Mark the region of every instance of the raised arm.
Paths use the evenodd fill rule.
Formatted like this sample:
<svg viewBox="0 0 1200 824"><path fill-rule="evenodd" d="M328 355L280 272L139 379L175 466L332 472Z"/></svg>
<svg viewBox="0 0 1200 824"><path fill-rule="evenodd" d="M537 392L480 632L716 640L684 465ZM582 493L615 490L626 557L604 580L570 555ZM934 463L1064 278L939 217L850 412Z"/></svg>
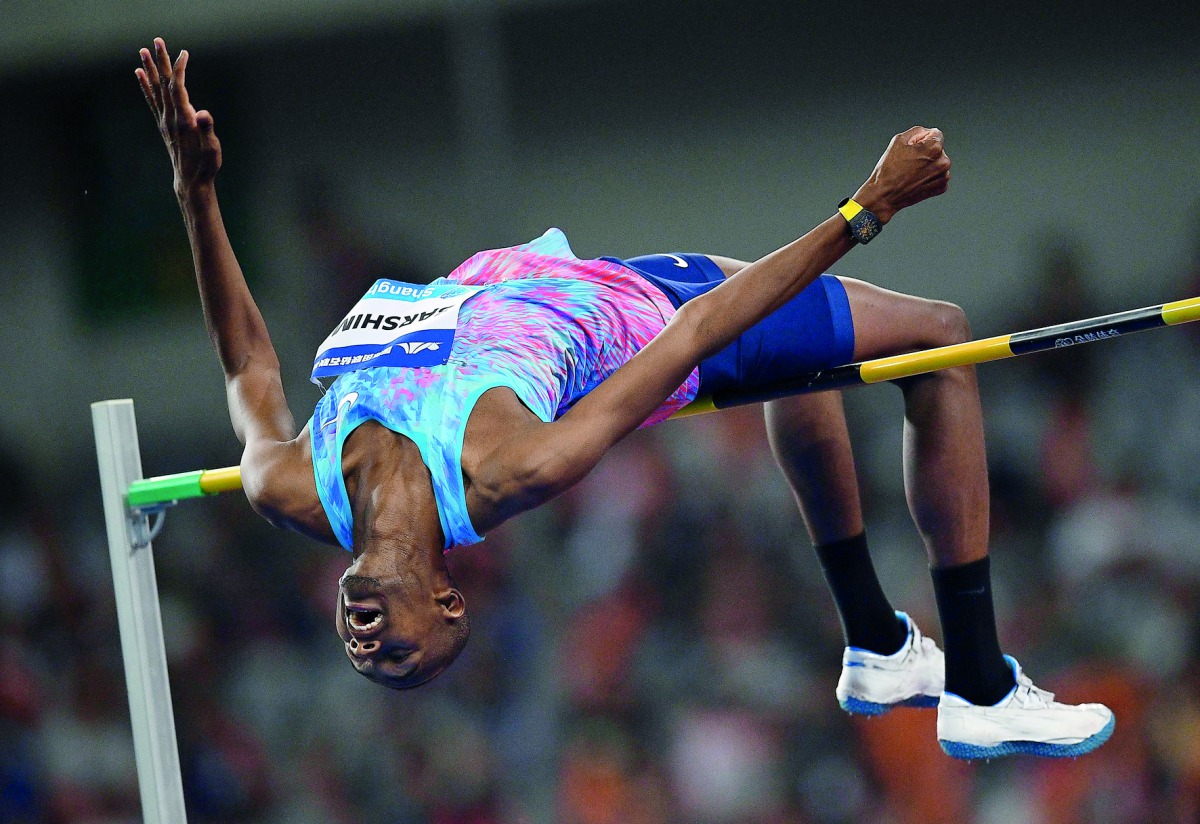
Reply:
<svg viewBox="0 0 1200 824"><path fill-rule="evenodd" d="M507 514L534 506L566 490L587 474L613 444L638 427L682 384L696 364L730 344L736 337L799 293L854 247L844 219L837 213L800 238L753 263L711 291L683 305L661 333L629 361L558 420L523 438L514 438L495 456L492 495L499 500L511 501ZM894 137L866 182L855 192L854 199L886 223L901 209L946 191L951 163L944 152L942 134L939 130L916 127Z"/></svg>
<svg viewBox="0 0 1200 824"><path fill-rule="evenodd" d="M188 51L181 51L173 66L162 38L154 40L154 52L141 49L142 67L135 72L147 101L153 112L173 164L175 192L183 215L191 247L203 313L207 329L222 364L229 395L229 409L235 433L244 444L263 436L283 442L295 436L295 427L282 393L278 360L263 319L251 295L227 235L218 204L214 181L222 160L220 143L215 133L212 115L207 111L197 112L190 102L185 83Z"/></svg>
<svg viewBox="0 0 1200 824"><path fill-rule="evenodd" d="M188 233L206 326L223 368L230 415L235 434L246 447L242 462L243 485L249 500L269 519L312 532L304 525L315 491L305 452L294 440L297 429L283 393L279 362L261 314L252 297L225 230L215 189L215 177L221 166L222 156L211 113L193 107L184 84L189 52L183 50L172 64L163 39L157 38L152 50L140 50L142 66L135 73L168 149L174 172L174 188Z"/></svg>

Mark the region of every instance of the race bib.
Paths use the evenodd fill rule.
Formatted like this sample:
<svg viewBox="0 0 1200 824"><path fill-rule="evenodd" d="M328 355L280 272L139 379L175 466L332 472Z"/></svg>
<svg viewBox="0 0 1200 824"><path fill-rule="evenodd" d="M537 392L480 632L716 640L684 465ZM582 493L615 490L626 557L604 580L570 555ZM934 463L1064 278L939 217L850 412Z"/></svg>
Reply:
<svg viewBox="0 0 1200 824"><path fill-rule="evenodd" d="M374 366L428 367L446 363L450 355L462 303L487 286L466 286L438 281L426 286L383 279L376 282L318 348L311 380L319 385L320 379Z"/></svg>

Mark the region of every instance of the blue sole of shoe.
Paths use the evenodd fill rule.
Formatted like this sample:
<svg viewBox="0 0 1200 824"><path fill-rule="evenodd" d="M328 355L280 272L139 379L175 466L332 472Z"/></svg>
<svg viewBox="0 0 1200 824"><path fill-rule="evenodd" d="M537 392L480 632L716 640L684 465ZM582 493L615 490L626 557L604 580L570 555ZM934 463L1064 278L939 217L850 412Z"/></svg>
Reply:
<svg viewBox="0 0 1200 824"><path fill-rule="evenodd" d="M940 700L938 696L919 695L894 704L885 704L869 702L852 697L839 701L841 708L848 713L857 715L872 716L879 716L896 707L936 708Z"/></svg>
<svg viewBox="0 0 1200 824"><path fill-rule="evenodd" d="M956 758L968 760L996 758L1016 754L1028 754L1042 757L1055 758L1077 757L1092 752L1108 740L1115 728L1115 715L1109 721L1103 729L1083 741L1068 745L1056 745L1042 742L1024 741L1004 742L998 745L986 747L939 739L939 743L946 754Z"/></svg>

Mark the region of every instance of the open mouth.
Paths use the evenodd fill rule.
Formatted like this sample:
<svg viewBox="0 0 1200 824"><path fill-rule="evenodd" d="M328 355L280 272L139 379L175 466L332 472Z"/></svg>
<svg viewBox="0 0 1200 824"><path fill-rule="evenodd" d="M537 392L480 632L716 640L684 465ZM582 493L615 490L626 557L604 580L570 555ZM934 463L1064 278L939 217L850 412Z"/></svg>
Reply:
<svg viewBox="0 0 1200 824"><path fill-rule="evenodd" d="M347 625L352 631L360 633L375 630L383 621L383 612L376 608L366 605L347 603L345 609L345 614Z"/></svg>

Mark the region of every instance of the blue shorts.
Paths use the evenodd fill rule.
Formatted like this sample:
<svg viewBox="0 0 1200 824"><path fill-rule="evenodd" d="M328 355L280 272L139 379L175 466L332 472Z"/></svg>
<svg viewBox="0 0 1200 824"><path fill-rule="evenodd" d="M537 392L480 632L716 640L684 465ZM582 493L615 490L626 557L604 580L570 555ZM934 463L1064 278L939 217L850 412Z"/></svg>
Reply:
<svg viewBox="0 0 1200 824"><path fill-rule="evenodd" d="M846 289L836 277L826 273L782 307L745 332L732 344L699 364L700 396L752 390L794 379L810 373L850 363L853 356L855 336ZM710 290L725 280L723 272L710 258L699 254L657 254L624 260L603 258L634 270L661 289L676 308L689 300Z"/></svg>

